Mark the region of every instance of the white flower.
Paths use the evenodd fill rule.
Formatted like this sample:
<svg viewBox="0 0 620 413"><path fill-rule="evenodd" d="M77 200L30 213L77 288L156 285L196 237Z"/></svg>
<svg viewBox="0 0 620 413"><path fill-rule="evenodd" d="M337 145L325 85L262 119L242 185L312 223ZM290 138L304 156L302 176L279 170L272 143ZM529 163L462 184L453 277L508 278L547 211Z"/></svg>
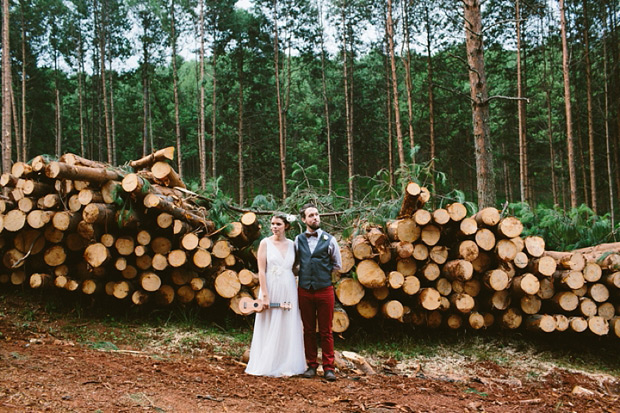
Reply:
<svg viewBox="0 0 620 413"><path fill-rule="evenodd" d="M291 214L286 214L286 220L290 223L294 222L295 220L296 222L296 216Z"/></svg>
<svg viewBox="0 0 620 413"><path fill-rule="evenodd" d="M323 238L324 240L328 240L328 236L325 234L324 233Z"/></svg>

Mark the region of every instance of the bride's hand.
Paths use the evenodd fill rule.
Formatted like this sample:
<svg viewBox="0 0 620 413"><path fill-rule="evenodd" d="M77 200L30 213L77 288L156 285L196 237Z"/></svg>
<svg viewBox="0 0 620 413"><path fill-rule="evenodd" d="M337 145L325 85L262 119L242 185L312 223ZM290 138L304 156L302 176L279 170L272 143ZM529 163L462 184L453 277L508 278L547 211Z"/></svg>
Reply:
<svg viewBox="0 0 620 413"><path fill-rule="evenodd" d="M260 311L262 311L268 308L269 308L269 298L268 296L264 296L260 299L261 307Z"/></svg>

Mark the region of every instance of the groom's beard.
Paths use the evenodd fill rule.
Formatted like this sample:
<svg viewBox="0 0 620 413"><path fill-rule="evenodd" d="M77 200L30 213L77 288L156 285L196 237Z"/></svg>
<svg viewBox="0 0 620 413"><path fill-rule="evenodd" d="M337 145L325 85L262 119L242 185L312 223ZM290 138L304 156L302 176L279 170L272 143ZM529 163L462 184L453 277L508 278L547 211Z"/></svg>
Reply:
<svg viewBox="0 0 620 413"><path fill-rule="evenodd" d="M317 224L308 224L308 227L315 231L319 229L320 225L320 223L315 223Z"/></svg>

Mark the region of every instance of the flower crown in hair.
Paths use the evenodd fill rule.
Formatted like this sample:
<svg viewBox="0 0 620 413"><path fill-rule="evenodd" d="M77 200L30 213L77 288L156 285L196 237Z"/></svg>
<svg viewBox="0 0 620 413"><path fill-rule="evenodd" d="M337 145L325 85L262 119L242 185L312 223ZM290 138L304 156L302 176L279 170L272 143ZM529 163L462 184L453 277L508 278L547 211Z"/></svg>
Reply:
<svg viewBox="0 0 620 413"><path fill-rule="evenodd" d="M289 214L285 214L286 221L290 223L294 222L297 219L295 215Z"/></svg>

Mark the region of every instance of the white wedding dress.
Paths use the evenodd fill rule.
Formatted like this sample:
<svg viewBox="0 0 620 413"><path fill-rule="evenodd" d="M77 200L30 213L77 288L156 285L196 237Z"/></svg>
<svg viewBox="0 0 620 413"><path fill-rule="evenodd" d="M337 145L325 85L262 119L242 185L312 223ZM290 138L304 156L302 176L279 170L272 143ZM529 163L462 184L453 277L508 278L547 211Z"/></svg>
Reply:
<svg viewBox="0 0 620 413"><path fill-rule="evenodd" d="M304 372L306 367L303 339L303 332L298 300L296 281L292 270L295 258L294 245L293 241L288 240L288 248L284 257L268 237L266 243L266 280L271 303L291 303L290 310L279 308L268 308L256 314L253 336L250 351L250 358L245 372L252 375L269 376L279 377L296 375Z"/></svg>

